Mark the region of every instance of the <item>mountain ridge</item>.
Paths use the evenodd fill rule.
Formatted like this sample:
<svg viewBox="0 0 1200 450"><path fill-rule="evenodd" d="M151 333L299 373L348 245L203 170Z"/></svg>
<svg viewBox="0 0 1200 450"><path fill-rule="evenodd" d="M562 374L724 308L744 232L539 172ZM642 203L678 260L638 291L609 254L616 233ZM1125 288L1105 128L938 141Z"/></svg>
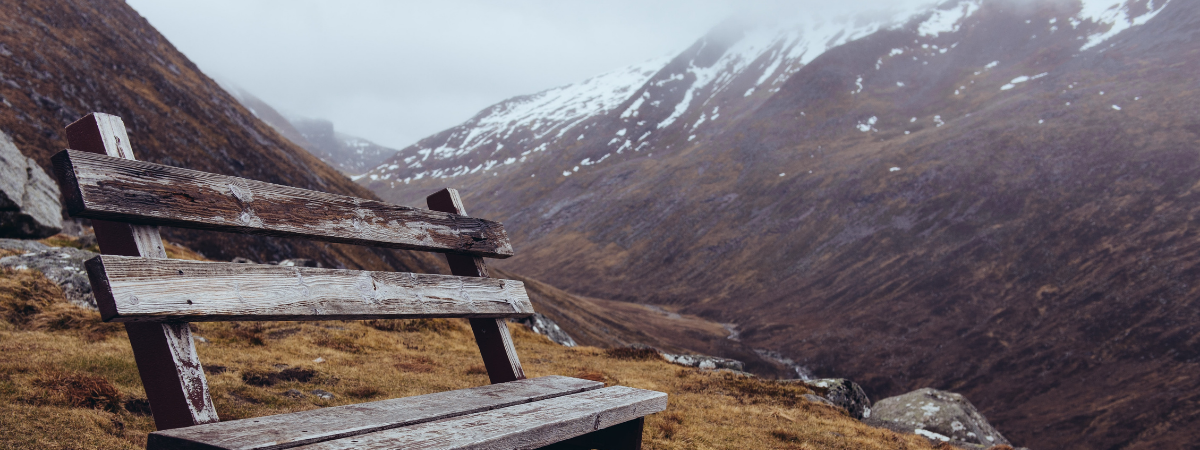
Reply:
<svg viewBox="0 0 1200 450"><path fill-rule="evenodd" d="M257 119L159 34L144 18L123 2L106 0L54 2L21 0L0 8L0 104L0 127L8 133L24 154L36 160L43 169L51 171L50 157L68 146L62 129L93 110L121 116L128 131L134 153L140 160L321 191L368 198L378 198L294 144ZM438 272L440 262L431 256L410 252L274 238L197 231L163 227L164 238L183 243L213 259L248 257L261 262L299 257L311 258L331 267Z"/></svg>
<svg viewBox="0 0 1200 450"><path fill-rule="evenodd" d="M737 324L744 343L780 352L817 373L849 376L881 397L927 386L965 393L1014 442L1034 442L1053 448L1131 448L1186 445L1194 440L1189 412L1200 408L1190 394L1198 388L1185 374L1194 369L1198 319L1190 311L1196 235L1187 224L1197 171L1192 115L1197 55L1194 43L1200 7L1175 1L1085 2L952 2L830 48L795 69L755 53L746 73L705 76L730 82L716 97L706 96L693 69L713 60L701 41L630 92L624 103L578 123L553 142L495 141L485 150L439 159L418 154L442 137L410 147L359 182L393 201L404 202L431 182L431 170L444 169L434 181L458 183L476 214L506 222L521 255L497 264L585 296L668 306L718 322ZM770 66L791 73L777 84L756 85ZM695 101L676 115L689 91ZM544 143L548 150L516 157ZM650 130L645 147L635 140Z"/></svg>
<svg viewBox="0 0 1200 450"><path fill-rule="evenodd" d="M396 152L396 150L376 144L366 139L337 132L332 122L325 119L316 119L285 115L252 93L229 82L223 82L222 87L255 116L271 127L289 141L299 146L352 179L358 179L361 174Z"/></svg>

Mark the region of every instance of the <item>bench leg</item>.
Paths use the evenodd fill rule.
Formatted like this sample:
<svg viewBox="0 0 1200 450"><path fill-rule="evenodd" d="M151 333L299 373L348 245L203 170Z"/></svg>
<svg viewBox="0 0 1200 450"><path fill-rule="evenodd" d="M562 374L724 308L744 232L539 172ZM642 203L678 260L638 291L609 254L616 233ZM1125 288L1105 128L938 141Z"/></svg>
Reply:
<svg viewBox="0 0 1200 450"><path fill-rule="evenodd" d="M540 450L641 450L644 418L639 418L616 425L541 448Z"/></svg>

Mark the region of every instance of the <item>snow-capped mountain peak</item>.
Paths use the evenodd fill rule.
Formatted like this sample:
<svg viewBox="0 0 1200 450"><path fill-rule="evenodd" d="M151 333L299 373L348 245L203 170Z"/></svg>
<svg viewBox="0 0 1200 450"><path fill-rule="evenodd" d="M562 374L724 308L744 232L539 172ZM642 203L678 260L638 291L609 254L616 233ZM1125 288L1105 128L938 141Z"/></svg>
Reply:
<svg viewBox="0 0 1200 450"><path fill-rule="evenodd" d="M426 178L450 178L521 166L532 158L569 149L572 155L551 171L565 177L603 161L612 162L620 155L697 142L716 124L762 105L794 74L828 51L886 30L909 30L917 41L900 42L874 65L877 71L891 59L910 53L936 57L954 50L958 43L938 42L961 32L963 26L996 1L960 0L824 18L805 14L766 21L736 18L725 21L677 56L643 62L576 83L506 100L482 111L469 121L412 145L364 175L366 183L383 181L390 187ZM1082 0L1077 3L1067 0L1055 7L1075 14L1050 20L1047 31L1052 34L1061 29L1076 33L1081 52L1094 48L1125 30L1154 18L1170 0ZM863 90L864 75L858 75L853 94ZM891 81L897 87L906 87L906 80Z"/></svg>

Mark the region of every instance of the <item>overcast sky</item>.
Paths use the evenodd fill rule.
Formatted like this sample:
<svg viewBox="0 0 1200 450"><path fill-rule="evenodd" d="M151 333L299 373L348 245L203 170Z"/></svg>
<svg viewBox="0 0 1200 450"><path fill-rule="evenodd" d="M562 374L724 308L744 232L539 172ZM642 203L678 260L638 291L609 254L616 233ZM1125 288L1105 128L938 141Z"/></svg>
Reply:
<svg viewBox="0 0 1200 450"><path fill-rule="evenodd" d="M337 130L398 149L466 120L482 109L512 96L534 93L685 49L717 23L751 4L760 9L812 10L861 9L892 2L881 0L845 0L838 2L807 0L601 0L442 0L425 2L376 0L335 1L297 0L126 0L210 77L242 87L286 114L331 119Z"/></svg>

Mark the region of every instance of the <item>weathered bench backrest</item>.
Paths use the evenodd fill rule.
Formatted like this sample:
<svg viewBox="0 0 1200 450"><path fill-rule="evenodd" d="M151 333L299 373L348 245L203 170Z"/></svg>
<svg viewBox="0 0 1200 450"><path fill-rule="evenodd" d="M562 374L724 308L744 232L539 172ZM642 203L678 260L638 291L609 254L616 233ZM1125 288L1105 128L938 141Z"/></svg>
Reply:
<svg viewBox="0 0 1200 450"><path fill-rule="evenodd" d="M135 161L121 118L95 112L66 127L70 148L53 157L69 214L91 219L103 255L87 262L87 268L102 316L107 321L125 322L156 424L160 430L218 421L187 323L196 321L372 319L377 318L468 317L492 383L525 379L504 319L534 313L521 282L489 278L482 257L507 258L514 252L500 223L468 217L455 190L446 189L428 197L428 210ZM445 253L453 276L175 260L168 260L158 232L158 225L299 238Z"/></svg>

